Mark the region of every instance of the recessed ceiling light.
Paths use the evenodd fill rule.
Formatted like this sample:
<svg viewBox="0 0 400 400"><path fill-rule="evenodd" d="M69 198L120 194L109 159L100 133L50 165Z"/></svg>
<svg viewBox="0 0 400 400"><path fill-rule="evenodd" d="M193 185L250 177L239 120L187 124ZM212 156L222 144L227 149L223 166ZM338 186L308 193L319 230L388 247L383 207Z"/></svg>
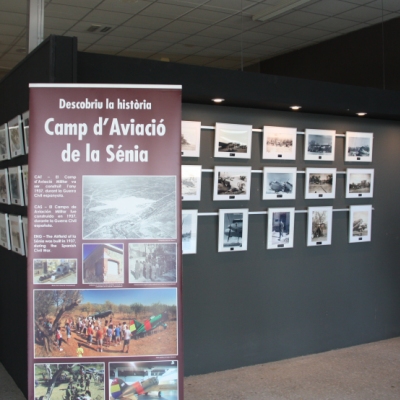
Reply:
<svg viewBox="0 0 400 400"><path fill-rule="evenodd" d="M289 107L293 110L297 110L301 109L301 106L294 105L294 106Z"/></svg>
<svg viewBox="0 0 400 400"><path fill-rule="evenodd" d="M360 113L355 113L359 116L364 116L368 114L365 112L358 112Z"/></svg>
<svg viewBox="0 0 400 400"><path fill-rule="evenodd" d="M226 100L222 98L213 98L212 101L216 103L221 103Z"/></svg>
<svg viewBox="0 0 400 400"><path fill-rule="evenodd" d="M162 57L161 56L160 61L167 62L171 61L170 60L170 59L166 57Z"/></svg>

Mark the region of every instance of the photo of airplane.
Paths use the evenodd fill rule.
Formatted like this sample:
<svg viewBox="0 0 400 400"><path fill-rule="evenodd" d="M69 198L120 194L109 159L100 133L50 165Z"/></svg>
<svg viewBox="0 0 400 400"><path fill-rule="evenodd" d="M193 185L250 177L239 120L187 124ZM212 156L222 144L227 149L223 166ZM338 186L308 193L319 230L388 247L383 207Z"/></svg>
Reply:
<svg viewBox="0 0 400 400"><path fill-rule="evenodd" d="M145 336L150 333L155 329L161 325L165 330L167 327L166 321L168 320L168 314L165 310L163 313L153 316L146 320L142 323L137 320L133 319L130 322L130 330L132 333L134 338L137 339Z"/></svg>
<svg viewBox="0 0 400 400"><path fill-rule="evenodd" d="M153 395L158 398L172 400L177 399L178 383L178 370L176 365L176 361L162 361L160 362L149 362L115 363L110 363L110 399L121 400L125 399L136 400L140 400L140 396L149 396Z"/></svg>
<svg viewBox="0 0 400 400"><path fill-rule="evenodd" d="M96 319L94 320L101 318L105 318L113 314L113 312L112 310L108 310L104 312L97 312L89 316L89 318Z"/></svg>
<svg viewBox="0 0 400 400"><path fill-rule="evenodd" d="M225 225L224 246L240 245L242 240L243 230L243 214L234 213L232 214L225 214Z"/></svg>

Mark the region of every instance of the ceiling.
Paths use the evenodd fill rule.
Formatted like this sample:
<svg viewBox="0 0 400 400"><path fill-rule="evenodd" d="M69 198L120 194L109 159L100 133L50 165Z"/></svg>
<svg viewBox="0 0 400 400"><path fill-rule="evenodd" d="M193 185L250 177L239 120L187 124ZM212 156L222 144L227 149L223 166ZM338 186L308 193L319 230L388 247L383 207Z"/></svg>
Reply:
<svg viewBox="0 0 400 400"><path fill-rule="evenodd" d="M229 69L240 69L266 59L314 44L400 16L400 0L394 0L104 0L45 0L44 39L51 34L78 37L78 51L134 57ZM25 57L27 44L27 0L0 0L0 79ZM269 14L267 21L254 20L254 16L263 12L268 13L275 12L279 15ZM283 7L288 5L290 9L285 11Z"/></svg>

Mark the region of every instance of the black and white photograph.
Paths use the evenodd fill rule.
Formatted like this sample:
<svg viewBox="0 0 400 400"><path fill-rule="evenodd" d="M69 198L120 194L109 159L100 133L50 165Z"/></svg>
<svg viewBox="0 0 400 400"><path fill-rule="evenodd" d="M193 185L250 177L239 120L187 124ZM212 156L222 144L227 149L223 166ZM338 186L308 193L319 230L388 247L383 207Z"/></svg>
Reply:
<svg viewBox="0 0 400 400"><path fill-rule="evenodd" d="M294 160L296 159L296 148L297 128L289 127L265 126L263 128L263 159L271 159Z"/></svg>
<svg viewBox="0 0 400 400"><path fill-rule="evenodd" d="M29 152L29 111L27 111L22 114L22 118L24 137L25 153L28 154Z"/></svg>
<svg viewBox="0 0 400 400"><path fill-rule="evenodd" d="M24 154L23 134L22 131L22 121L19 115L8 122L9 141L10 145L10 152L11 158L13 158Z"/></svg>
<svg viewBox="0 0 400 400"><path fill-rule="evenodd" d="M373 138L373 133L361 132L356 132L346 131L345 150L345 162L372 162Z"/></svg>
<svg viewBox="0 0 400 400"><path fill-rule="evenodd" d="M181 153L182 157L199 157L200 153L201 124L201 121L181 121Z"/></svg>
<svg viewBox="0 0 400 400"><path fill-rule="evenodd" d="M83 176L83 239L177 239L176 180L176 176Z"/></svg>
<svg viewBox="0 0 400 400"><path fill-rule="evenodd" d="M322 207L308 207L308 217L307 240L307 246L331 245L332 220L332 216L333 210L332 206L326 206Z"/></svg>
<svg viewBox="0 0 400 400"><path fill-rule="evenodd" d="M278 200L295 199L296 195L297 167L283 167L282 168L276 167L264 167L263 174L263 200Z"/></svg>
<svg viewBox="0 0 400 400"><path fill-rule="evenodd" d="M48 284L52 285L75 284L77 283L77 259L33 259L33 284Z"/></svg>
<svg viewBox="0 0 400 400"><path fill-rule="evenodd" d="M109 367L110 393L109 400L125 399L129 399L133 400L142 398L147 399L152 399L177 400L184 397L179 396L178 377L178 361L166 359L159 361L145 361L137 360L129 362L110 362ZM141 392L142 389L144 391L143 396L137 396L136 394Z"/></svg>
<svg viewBox="0 0 400 400"><path fill-rule="evenodd" d="M372 205L352 205L349 209L350 214L349 221L349 243L363 242L367 242L371 241L371 232L372 210Z"/></svg>
<svg viewBox="0 0 400 400"><path fill-rule="evenodd" d="M22 178L22 171L20 166L12 167L8 168L9 179L10 187L10 202L11 204L23 206L24 204L24 198Z"/></svg>
<svg viewBox="0 0 400 400"><path fill-rule="evenodd" d="M218 248L218 252L247 251L248 225L248 209L219 209L219 225Z"/></svg>
<svg viewBox="0 0 400 400"><path fill-rule="evenodd" d="M305 130L304 153L304 160L321 161L334 161L335 151L335 146L336 130L330 130L307 129Z"/></svg>
<svg viewBox="0 0 400 400"><path fill-rule="evenodd" d="M182 210L182 254L197 254L197 233L198 211L196 210Z"/></svg>
<svg viewBox="0 0 400 400"><path fill-rule="evenodd" d="M251 159L252 132L252 126L250 125L229 124L223 123L216 123L215 130L215 146L214 157L229 158L234 158Z"/></svg>
<svg viewBox="0 0 400 400"><path fill-rule="evenodd" d="M28 165L24 165L21 167L22 171L22 177L23 189L25 205L28 205Z"/></svg>
<svg viewBox="0 0 400 400"><path fill-rule="evenodd" d="M181 194L182 196L182 201L199 201L201 198L201 187L202 173L202 169L201 165L182 165L181 168L182 190Z"/></svg>
<svg viewBox="0 0 400 400"><path fill-rule="evenodd" d="M24 216L22 217L23 233L24 240L25 254L27 258L28 256L28 218Z"/></svg>
<svg viewBox="0 0 400 400"><path fill-rule="evenodd" d="M3 124L1 125L0 126L0 161L6 160L10 159L10 152L9 141L8 128L7 124Z"/></svg>
<svg viewBox="0 0 400 400"><path fill-rule="evenodd" d="M289 208L268 208L267 248L268 249L274 249L291 248L293 247L294 227L294 222L295 210L293 206Z"/></svg>
<svg viewBox="0 0 400 400"><path fill-rule="evenodd" d="M374 175L374 169L354 169L348 168L346 174L346 198L356 198L365 197L369 198L373 197Z"/></svg>
<svg viewBox="0 0 400 400"><path fill-rule="evenodd" d="M305 199L331 199L335 198L336 184L336 168L306 168L305 189Z"/></svg>
<svg viewBox="0 0 400 400"><path fill-rule="evenodd" d="M104 284L120 284L124 283L124 246L120 243L83 243L83 255L82 282L85 284L99 285L100 286Z"/></svg>
<svg viewBox="0 0 400 400"><path fill-rule="evenodd" d="M6 204L10 204L10 191L8 175L8 170L6 169L0 169L0 203Z"/></svg>
<svg viewBox="0 0 400 400"><path fill-rule="evenodd" d="M9 227L8 214L2 213L0 213L0 245L5 248L9 250L11 249L10 234Z"/></svg>
<svg viewBox="0 0 400 400"><path fill-rule="evenodd" d="M138 283L142 284L147 283L154 283L158 284L163 283L176 283L177 279L177 247L176 243L129 243L129 283Z"/></svg>
<svg viewBox="0 0 400 400"><path fill-rule="evenodd" d="M214 192L213 199L214 201L225 200L250 200L251 173L251 167L241 167L219 166L214 167Z"/></svg>
<svg viewBox="0 0 400 400"><path fill-rule="evenodd" d="M11 243L11 250L21 255L25 255L24 240L23 236L22 217L19 215L9 215L9 223Z"/></svg>

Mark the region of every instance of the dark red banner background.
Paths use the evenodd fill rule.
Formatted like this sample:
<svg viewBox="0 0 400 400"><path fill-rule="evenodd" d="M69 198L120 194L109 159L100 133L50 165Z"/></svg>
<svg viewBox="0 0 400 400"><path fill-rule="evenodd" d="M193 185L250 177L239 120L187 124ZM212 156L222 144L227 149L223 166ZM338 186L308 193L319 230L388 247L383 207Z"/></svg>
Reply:
<svg viewBox="0 0 400 400"><path fill-rule="evenodd" d="M30 100L29 205L28 311L29 398L36 398L37 373L45 363L66 365L66 370L71 372L69 364L90 365L104 363L104 399L109 399L111 381L119 367L128 362L138 362L143 368L164 367L170 361L178 366L178 385L175 398L183 399L183 364L181 280L181 89L177 86L44 85L31 85ZM163 338L163 330L134 342L129 354L117 356L113 349L95 355L85 343L83 360L71 351L73 344L84 340L73 329L71 342L65 343L67 336L65 321L83 312L79 304L59 318L64 343L62 352L52 343L50 352L44 348L43 330L47 319L55 319L59 303L46 308L44 297L50 297L49 291L59 291L61 296L80 290L81 304L96 304L86 314L95 312L100 299L120 305L127 304L122 296L130 297L131 303L166 303L176 307L176 318L170 313L164 329L168 334L176 328L176 351L165 345L159 354L154 354L157 348L152 342L143 350L139 350L139 345L154 337L154 342ZM165 280L132 281L134 273L129 271L129 258L138 245L146 243L176 245L176 279ZM121 281L93 283L84 282L83 262L86 255L82 245L118 245L123 248L124 269ZM67 282L54 278L39 282L36 275L45 274L42 270L34 268L34 262L76 259L76 271ZM131 198L141 198L130 208L129 202ZM129 217L124 220L123 209L129 210ZM113 208L114 201L121 209ZM40 381L37 385L44 387L45 383Z"/></svg>

